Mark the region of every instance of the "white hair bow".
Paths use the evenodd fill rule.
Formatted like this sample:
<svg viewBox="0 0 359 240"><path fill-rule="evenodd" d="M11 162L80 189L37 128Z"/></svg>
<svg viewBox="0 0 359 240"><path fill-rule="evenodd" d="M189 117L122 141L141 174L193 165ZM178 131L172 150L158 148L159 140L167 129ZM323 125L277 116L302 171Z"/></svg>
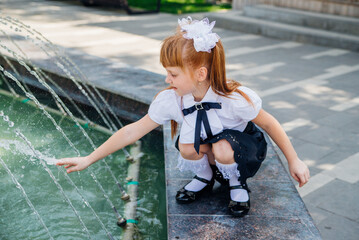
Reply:
<svg viewBox="0 0 359 240"><path fill-rule="evenodd" d="M208 18L205 18L200 21L196 20L191 21L193 19L189 16L186 18L178 19L178 23L180 26L182 32L187 32L182 36L187 39L194 39L194 46L197 52L201 51L210 53L212 48L216 47L216 44L220 38L216 33L212 33L212 30L215 24L215 20L209 24Z"/></svg>

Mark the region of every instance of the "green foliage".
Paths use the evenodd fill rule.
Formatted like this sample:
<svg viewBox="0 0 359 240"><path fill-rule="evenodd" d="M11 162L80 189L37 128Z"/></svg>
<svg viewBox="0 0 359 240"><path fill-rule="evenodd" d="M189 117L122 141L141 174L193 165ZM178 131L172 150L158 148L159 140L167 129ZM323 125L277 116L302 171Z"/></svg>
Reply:
<svg viewBox="0 0 359 240"><path fill-rule="evenodd" d="M208 12L217 11L223 9L231 9L231 4L218 4L208 3L214 1L202 0L161 0L161 4L160 11L163 12L178 14L198 12ZM139 0L128 0L128 4L133 8L140 8L150 10L155 10L157 5L157 0L145 0L147 1Z"/></svg>

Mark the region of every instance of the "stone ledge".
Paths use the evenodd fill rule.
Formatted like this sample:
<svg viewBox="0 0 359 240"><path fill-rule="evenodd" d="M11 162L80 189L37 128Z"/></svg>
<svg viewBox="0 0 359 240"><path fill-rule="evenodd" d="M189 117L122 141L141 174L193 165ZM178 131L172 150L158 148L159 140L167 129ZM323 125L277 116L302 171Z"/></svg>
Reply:
<svg viewBox="0 0 359 240"><path fill-rule="evenodd" d="M175 200L176 191L192 179L193 174L189 172L180 173L175 166L178 155L178 151L174 148L171 138L170 123L164 125L165 166L166 168L166 190L168 213L168 239L224 239L228 240L241 239L321 239L320 234L313 221L309 213L278 156L268 138L268 151L266 159L257 173L254 177L248 179L248 185L252 192L250 193L251 201L251 209L248 215L243 218L233 218L227 211L227 206L229 202L228 190L216 183L211 194L207 194L198 201L190 204L178 204Z"/></svg>

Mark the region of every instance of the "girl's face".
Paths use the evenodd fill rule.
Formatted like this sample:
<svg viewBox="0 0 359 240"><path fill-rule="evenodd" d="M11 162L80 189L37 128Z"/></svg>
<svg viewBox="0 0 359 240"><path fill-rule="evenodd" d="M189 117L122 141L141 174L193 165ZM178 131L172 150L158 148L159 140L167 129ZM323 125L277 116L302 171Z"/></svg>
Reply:
<svg viewBox="0 0 359 240"><path fill-rule="evenodd" d="M196 88L195 86L195 82L190 75L188 71L184 71L179 67L166 67L167 75L166 80L165 80L176 92L179 96L182 96L194 92Z"/></svg>

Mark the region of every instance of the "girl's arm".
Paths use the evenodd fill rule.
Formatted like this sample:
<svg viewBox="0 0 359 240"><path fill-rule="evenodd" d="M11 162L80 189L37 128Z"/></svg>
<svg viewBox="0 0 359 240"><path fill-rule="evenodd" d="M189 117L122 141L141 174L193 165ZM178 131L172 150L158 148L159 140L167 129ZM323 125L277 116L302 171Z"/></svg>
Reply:
<svg viewBox="0 0 359 240"><path fill-rule="evenodd" d="M105 142L88 156L84 157L66 158L62 159L55 164L58 165L66 165L67 171L69 173L75 171L80 171L86 168L90 165L103 158L124 147L133 143L160 125L152 120L147 114L141 119L131 124L127 125L119 130L115 133Z"/></svg>
<svg viewBox="0 0 359 240"><path fill-rule="evenodd" d="M261 109L257 117L251 121L260 127L268 133L268 134L273 140L281 150L285 156L288 162L289 170L291 175L295 180L299 182L299 187L301 187L307 182L310 177L309 170L305 163L299 159L287 135L284 130L276 119L271 115L262 109Z"/></svg>

